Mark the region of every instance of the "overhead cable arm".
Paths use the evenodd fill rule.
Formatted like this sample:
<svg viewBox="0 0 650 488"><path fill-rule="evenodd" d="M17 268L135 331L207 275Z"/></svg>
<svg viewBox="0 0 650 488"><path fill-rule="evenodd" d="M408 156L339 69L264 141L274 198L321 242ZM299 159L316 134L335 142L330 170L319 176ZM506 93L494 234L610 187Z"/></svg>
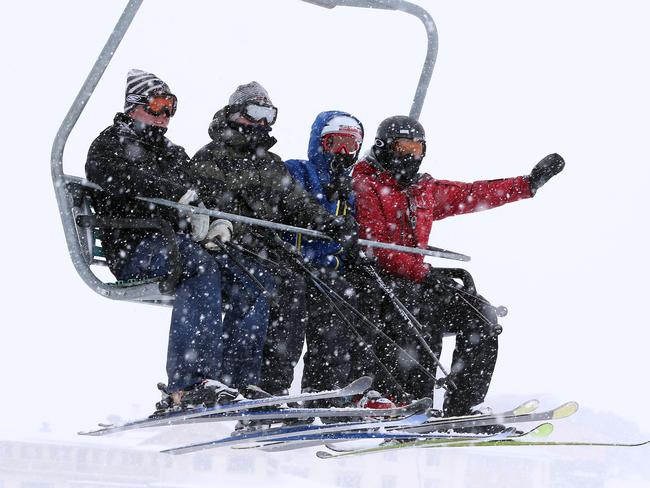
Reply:
<svg viewBox="0 0 650 488"><path fill-rule="evenodd" d="M415 16L422 21L426 29L428 42L427 45L427 52L421 74L412 103L409 115L416 120L420 117L423 105L436 61L438 49L438 35L436 26L434 20L425 9L413 3L402 0L302 0L302 1L330 9L341 6L389 10L401 11Z"/></svg>

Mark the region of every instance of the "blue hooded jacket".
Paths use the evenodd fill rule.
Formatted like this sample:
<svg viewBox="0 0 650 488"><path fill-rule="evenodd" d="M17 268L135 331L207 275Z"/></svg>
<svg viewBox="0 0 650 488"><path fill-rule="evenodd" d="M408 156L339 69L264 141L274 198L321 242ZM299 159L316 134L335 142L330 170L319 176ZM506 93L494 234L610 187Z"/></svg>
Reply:
<svg viewBox="0 0 650 488"><path fill-rule="evenodd" d="M340 111L327 111L319 114L312 125L308 149L308 161L295 159L285 161L286 166L294 179L302 185L306 191L312 195L333 215L345 215L354 211L354 196L351 192L347 201L341 201L329 202L325 193L325 186L331 182L334 176L331 166L332 156L322 152L320 140L323 129L332 118L339 116L350 117L358 121L355 117L346 112ZM309 238L300 234L286 234L285 238L299 249L306 260L315 266L331 268L343 271L343 256L339 254L340 246L335 242Z"/></svg>

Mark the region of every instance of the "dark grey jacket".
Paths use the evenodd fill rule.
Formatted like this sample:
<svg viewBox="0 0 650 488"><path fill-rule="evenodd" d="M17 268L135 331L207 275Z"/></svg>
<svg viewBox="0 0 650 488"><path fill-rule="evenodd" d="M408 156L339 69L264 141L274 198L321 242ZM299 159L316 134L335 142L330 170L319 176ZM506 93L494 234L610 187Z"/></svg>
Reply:
<svg viewBox="0 0 650 488"><path fill-rule="evenodd" d="M212 141L197 152L191 161L190 170L194 181L207 207L231 213L303 227L326 231L332 225L333 217L293 179L279 156L269 151L277 140L267 133L256 135L247 134L230 127L226 120L226 109L216 113L208 129ZM235 224L234 241L256 251L267 245L264 231L250 226Z"/></svg>

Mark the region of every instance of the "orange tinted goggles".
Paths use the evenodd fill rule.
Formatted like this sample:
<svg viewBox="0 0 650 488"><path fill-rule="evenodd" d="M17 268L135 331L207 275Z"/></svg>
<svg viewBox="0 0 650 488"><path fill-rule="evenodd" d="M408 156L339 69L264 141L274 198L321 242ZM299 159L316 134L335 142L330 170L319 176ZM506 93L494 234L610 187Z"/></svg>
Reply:
<svg viewBox="0 0 650 488"><path fill-rule="evenodd" d="M411 155L416 158L419 158L423 157L425 149L425 145L423 141L407 139L396 139L392 145L392 149L397 153L401 155Z"/></svg>
<svg viewBox="0 0 650 488"><path fill-rule="evenodd" d="M329 133L322 137L321 143L324 151L334 154L346 153L347 154L356 154L360 148L361 142L356 136L350 134L338 133Z"/></svg>
<svg viewBox="0 0 650 488"><path fill-rule="evenodd" d="M175 114L177 106L177 100L175 96L171 95L155 95L148 98L148 102L145 106L145 109L149 112L154 115L160 115L164 113L171 117Z"/></svg>

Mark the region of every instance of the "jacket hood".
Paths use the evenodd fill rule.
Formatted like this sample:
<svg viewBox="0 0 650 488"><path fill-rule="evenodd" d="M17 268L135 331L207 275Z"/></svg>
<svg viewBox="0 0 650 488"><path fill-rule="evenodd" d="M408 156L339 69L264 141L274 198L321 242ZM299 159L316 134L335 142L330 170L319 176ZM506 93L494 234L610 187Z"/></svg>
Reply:
<svg viewBox="0 0 650 488"><path fill-rule="evenodd" d="M310 162L316 169L321 181L328 182L333 177L332 170L330 165L331 161L331 156L323 154L320 142L322 131L331 119L335 117L342 116L350 117L357 121L361 127L363 133L363 126L357 118L347 112L341 111L324 111L317 115L312 125L310 135L308 150L308 158Z"/></svg>
<svg viewBox="0 0 650 488"><path fill-rule="evenodd" d="M244 148L250 144L250 138L244 133L237 130L229 125L227 117L229 105L216 112L212 120L209 125L208 132L211 139L216 143L226 146L230 146L234 148ZM258 145L267 150L271 148L277 141L274 137L267 133L258 141Z"/></svg>

